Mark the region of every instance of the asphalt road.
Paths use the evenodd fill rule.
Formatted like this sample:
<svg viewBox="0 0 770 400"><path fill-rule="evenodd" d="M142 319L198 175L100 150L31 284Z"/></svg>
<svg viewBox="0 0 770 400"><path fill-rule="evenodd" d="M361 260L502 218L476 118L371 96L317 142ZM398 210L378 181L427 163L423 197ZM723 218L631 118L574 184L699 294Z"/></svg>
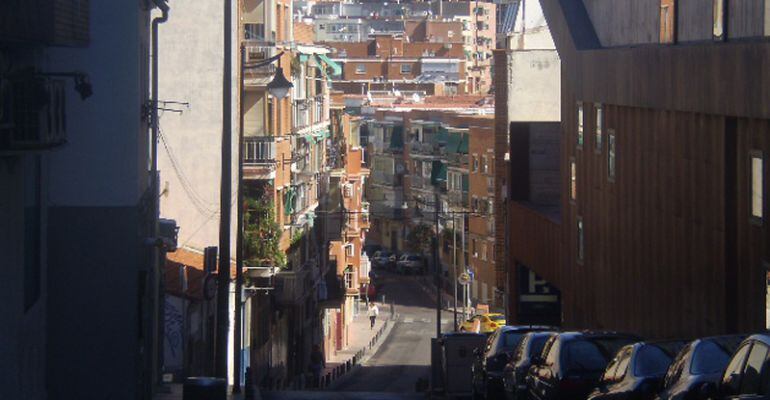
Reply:
<svg viewBox="0 0 770 400"><path fill-rule="evenodd" d="M430 340L436 333L435 296L424 291L413 276L403 276L382 272L380 281L384 284L381 291L385 296L386 303L394 302L398 318L390 334L371 358L336 386L333 391L311 392L279 392L265 393L264 398L269 400L332 399L351 400L364 399L379 400L425 398L424 394L415 392L415 386L419 378L429 381L430 367ZM451 313L442 312L442 330L446 331L452 327Z"/></svg>

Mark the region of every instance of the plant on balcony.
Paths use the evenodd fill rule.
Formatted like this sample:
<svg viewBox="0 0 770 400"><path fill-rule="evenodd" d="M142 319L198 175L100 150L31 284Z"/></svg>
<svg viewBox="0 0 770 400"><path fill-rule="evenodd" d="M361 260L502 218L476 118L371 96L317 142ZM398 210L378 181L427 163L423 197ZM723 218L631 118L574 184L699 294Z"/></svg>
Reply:
<svg viewBox="0 0 770 400"><path fill-rule="evenodd" d="M435 235L430 225L421 223L411 228L407 238L407 247L409 251L418 253L427 254L431 251L431 241Z"/></svg>
<svg viewBox="0 0 770 400"><path fill-rule="evenodd" d="M274 266L283 269L286 265L286 256L280 249L279 245L281 234L281 228L276 219L274 203L266 199L256 199L250 198L245 200L244 225L244 257L247 264L254 266Z"/></svg>

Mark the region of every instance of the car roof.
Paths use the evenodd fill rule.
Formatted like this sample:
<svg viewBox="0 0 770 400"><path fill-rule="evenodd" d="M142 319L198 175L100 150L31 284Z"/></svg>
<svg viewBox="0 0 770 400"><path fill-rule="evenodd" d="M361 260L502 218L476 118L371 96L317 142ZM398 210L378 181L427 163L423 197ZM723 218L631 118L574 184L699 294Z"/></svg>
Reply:
<svg viewBox="0 0 770 400"><path fill-rule="evenodd" d="M602 338L622 338L631 339L636 341L640 341L642 339L635 335L620 332L608 331L570 331L566 332L563 332L558 335L566 339L581 338L601 339Z"/></svg>
<svg viewBox="0 0 770 400"><path fill-rule="evenodd" d="M770 346L770 333L760 333L758 334L754 334L750 336L746 339L744 341L750 340L757 341L764 343L766 345Z"/></svg>
<svg viewBox="0 0 770 400"><path fill-rule="evenodd" d="M536 332L555 331L556 328L549 326L527 325L507 325L500 328L501 331L509 332L510 331L522 331L526 333L535 331Z"/></svg>

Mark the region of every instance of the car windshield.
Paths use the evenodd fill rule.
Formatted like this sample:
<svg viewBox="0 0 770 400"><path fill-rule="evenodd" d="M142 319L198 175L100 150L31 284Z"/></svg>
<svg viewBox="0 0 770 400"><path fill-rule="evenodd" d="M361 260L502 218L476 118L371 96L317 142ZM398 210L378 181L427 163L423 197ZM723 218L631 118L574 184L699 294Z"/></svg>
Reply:
<svg viewBox="0 0 770 400"><path fill-rule="evenodd" d="M531 339L529 350L529 358L541 354L545 344L549 337L544 335L536 336Z"/></svg>
<svg viewBox="0 0 770 400"><path fill-rule="evenodd" d="M645 345L638 350L636 355L634 369L635 375L640 377L657 376L665 374L666 371L672 360L670 356L665 353L662 349L654 345Z"/></svg>
<svg viewBox="0 0 770 400"><path fill-rule="evenodd" d="M501 343L500 348L505 351L510 351L516 348L519 344L524 336L524 333L513 331L504 332L501 339Z"/></svg>
<svg viewBox="0 0 770 400"><path fill-rule="evenodd" d="M500 314L493 314L487 316L493 321L501 321L505 320L505 316Z"/></svg>
<svg viewBox="0 0 770 400"><path fill-rule="evenodd" d="M711 341L704 341L699 344L694 352L690 368L690 373L696 375L718 373L722 371L728 363L730 356L722 347Z"/></svg>
<svg viewBox="0 0 770 400"><path fill-rule="evenodd" d="M607 364L607 360L595 342L584 340L577 340L566 343L565 350L565 355L567 370L572 371L603 371Z"/></svg>

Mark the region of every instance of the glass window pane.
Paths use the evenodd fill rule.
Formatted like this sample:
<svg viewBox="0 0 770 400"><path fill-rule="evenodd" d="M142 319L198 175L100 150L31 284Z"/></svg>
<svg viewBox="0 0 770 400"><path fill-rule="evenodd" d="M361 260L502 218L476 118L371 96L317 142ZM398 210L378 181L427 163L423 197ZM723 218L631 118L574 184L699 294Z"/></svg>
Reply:
<svg viewBox="0 0 770 400"><path fill-rule="evenodd" d="M763 159L761 154L753 154L751 157L751 180L752 194L752 216L756 218L763 218Z"/></svg>
<svg viewBox="0 0 770 400"><path fill-rule="evenodd" d="M704 341L697 346L693 355L690 370L691 373L696 375L714 373L722 371L729 360L731 354L728 354L718 345L710 341Z"/></svg>
<svg viewBox="0 0 770 400"><path fill-rule="evenodd" d="M597 151L602 151L602 141L603 119L603 110L601 104L596 104L596 120L595 143L595 147Z"/></svg>
<svg viewBox="0 0 770 400"><path fill-rule="evenodd" d="M748 357L741 382L740 394L755 394L759 393L760 383L760 373L768 353L768 347L760 343L755 343Z"/></svg>
<svg viewBox="0 0 770 400"><path fill-rule="evenodd" d="M635 361L634 370L635 375L640 377L653 376L658 376L665 373L672 360L666 353L656 346L652 345L647 345L638 350Z"/></svg>
<svg viewBox="0 0 770 400"><path fill-rule="evenodd" d="M715 40L724 40L724 0L713 0L713 36Z"/></svg>
<svg viewBox="0 0 770 400"><path fill-rule="evenodd" d="M607 365L607 361L597 346L592 342L584 340L580 340L567 343L566 348L566 362L568 371L603 371Z"/></svg>
<svg viewBox="0 0 770 400"><path fill-rule="evenodd" d="M746 344L739 349L733 357L726 369L723 376L724 388L724 394L731 394L738 393L738 389L740 388L740 375L747 354L751 346L750 344ZM736 379L730 379L726 380L725 377L729 377L734 375Z"/></svg>
<svg viewBox="0 0 770 400"><path fill-rule="evenodd" d="M578 103L577 108L578 106L578 127L577 140L577 144L579 147L583 145L583 132L584 122L583 107L582 103Z"/></svg>
<svg viewBox="0 0 770 400"><path fill-rule="evenodd" d="M608 138L608 176L610 180L614 180L616 173L615 167L616 165L616 148L615 133L609 133Z"/></svg>

